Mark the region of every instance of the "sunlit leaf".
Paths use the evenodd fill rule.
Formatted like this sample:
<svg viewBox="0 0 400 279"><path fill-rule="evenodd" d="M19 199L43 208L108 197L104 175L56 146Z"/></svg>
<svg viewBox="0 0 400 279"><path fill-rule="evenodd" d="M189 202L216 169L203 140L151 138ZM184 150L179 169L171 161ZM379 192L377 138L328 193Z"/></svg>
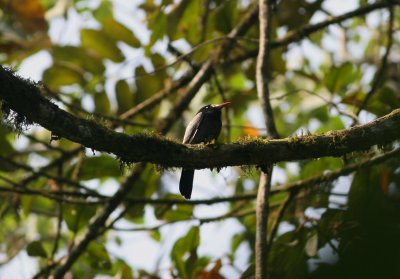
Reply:
<svg viewBox="0 0 400 279"><path fill-rule="evenodd" d="M104 33L114 40L117 41L121 41L135 48L137 48L141 46L141 44L132 31L114 19L112 18L107 18L103 20L103 29Z"/></svg>
<svg viewBox="0 0 400 279"><path fill-rule="evenodd" d="M113 16L113 5L111 1L107 0L102 0L99 5L93 12L93 16L100 22L101 22L106 19L114 17Z"/></svg>
<svg viewBox="0 0 400 279"><path fill-rule="evenodd" d="M317 233L313 233L309 238L306 243L305 247L305 251L308 257L313 257L317 254L318 248L318 235Z"/></svg>
<svg viewBox="0 0 400 279"><path fill-rule="evenodd" d="M43 82L51 89L56 90L62 86L76 84L83 84L84 80L83 73L78 70L77 68L71 67L64 65L56 64L51 67L45 70L43 74Z"/></svg>

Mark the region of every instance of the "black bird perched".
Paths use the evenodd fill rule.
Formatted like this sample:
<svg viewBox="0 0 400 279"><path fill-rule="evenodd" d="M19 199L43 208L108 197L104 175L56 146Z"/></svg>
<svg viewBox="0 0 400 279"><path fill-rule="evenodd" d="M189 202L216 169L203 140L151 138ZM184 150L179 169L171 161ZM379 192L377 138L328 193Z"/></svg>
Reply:
<svg viewBox="0 0 400 279"><path fill-rule="evenodd" d="M221 118L221 109L226 106L230 104L230 102L226 102L219 105L207 105L201 108L190 122L185 131L183 142L185 144L191 144L208 143L212 141L217 139L220 133L222 125ZM193 187L194 169L182 169L182 171L179 186L180 192L186 199L190 199Z"/></svg>

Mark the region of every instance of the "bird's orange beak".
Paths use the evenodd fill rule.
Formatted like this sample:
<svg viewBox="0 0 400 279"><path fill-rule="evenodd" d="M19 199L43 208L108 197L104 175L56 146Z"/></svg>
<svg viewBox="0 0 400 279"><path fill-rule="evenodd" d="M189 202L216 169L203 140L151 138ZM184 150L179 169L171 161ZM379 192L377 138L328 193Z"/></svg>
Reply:
<svg viewBox="0 0 400 279"><path fill-rule="evenodd" d="M222 109L222 108L227 106L231 103L229 102L225 102L221 104L216 106L216 108Z"/></svg>

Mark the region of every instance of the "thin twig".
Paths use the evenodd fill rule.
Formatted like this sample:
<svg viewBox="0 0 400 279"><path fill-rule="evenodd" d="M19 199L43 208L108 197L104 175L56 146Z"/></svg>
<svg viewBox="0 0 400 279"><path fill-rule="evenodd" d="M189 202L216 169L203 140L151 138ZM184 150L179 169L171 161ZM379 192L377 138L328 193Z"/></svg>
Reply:
<svg viewBox="0 0 400 279"><path fill-rule="evenodd" d="M387 64L389 55L392 48L393 43L394 23L394 17L395 19L394 11L394 7L389 7L389 23L387 33L387 41L385 53L382 57L380 64L377 70L373 79L371 87L358 109L355 115L358 115L367 107L368 103L374 94L377 92L383 81L384 75L387 69ZM353 122L353 125L357 124Z"/></svg>

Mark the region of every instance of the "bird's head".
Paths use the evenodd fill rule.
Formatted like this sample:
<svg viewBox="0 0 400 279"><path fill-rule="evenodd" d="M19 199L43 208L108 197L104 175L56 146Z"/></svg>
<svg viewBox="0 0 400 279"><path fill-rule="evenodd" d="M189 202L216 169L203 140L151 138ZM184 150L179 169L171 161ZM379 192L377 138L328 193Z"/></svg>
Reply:
<svg viewBox="0 0 400 279"><path fill-rule="evenodd" d="M231 103L229 102L224 102L224 103L216 105L212 104L207 105L201 108L198 113L209 113L220 112L222 108L223 108L229 105Z"/></svg>

